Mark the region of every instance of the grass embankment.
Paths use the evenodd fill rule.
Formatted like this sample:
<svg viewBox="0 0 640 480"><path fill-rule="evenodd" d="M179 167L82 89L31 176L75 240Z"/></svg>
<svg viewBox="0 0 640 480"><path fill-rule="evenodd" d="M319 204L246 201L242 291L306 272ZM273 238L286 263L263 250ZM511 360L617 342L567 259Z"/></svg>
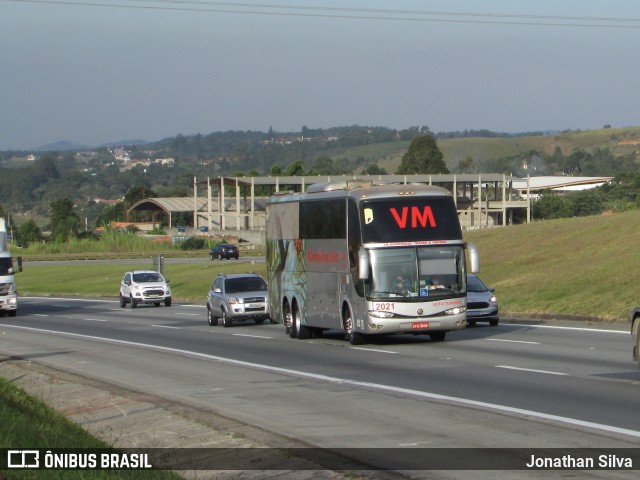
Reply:
<svg viewBox="0 0 640 480"><path fill-rule="evenodd" d="M154 268L150 257L148 265L119 263L115 264L59 265L40 265L36 262L25 264L24 269L17 277L18 289L21 295L72 295L80 297L117 297L121 280L126 271L137 269ZM212 262L178 264L164 262L164 275L170 282L173 298L179 301L205 302L207 294L212 282L219 273L235 273L254 272L266 277L266 266L264 262L254 263L238 262L234 260L210 261Z"/></svg>
<svg viewBox="0 0 640 480"><path fill-rule="evenodd" d="M528 314L554 314L596 317L605 320L625 320L629 309L640 302L640 253L635 245L640 235L640 210L617 214L538 222L522 225L467 232L464 238L477 244L481 257L481 276L487 283L496 288L503 316L519 313ZM26 263L24 271L18 277L19 292L24 295L40 294L117 297L119 281L125 271L132 268L143 268L140 264L80 265L41 265ZM232 260L185 264L165 263L165 276L170 279L175 300L182 301L205 302L206 294L213 279L220 272L231 273L253 271L265 276L265 263L246 264Z"/></svg>
<svg viewBox="0 0 640 480"><path fill-rule="evenodd" d="M69 421L62 415L56 412L4 379L0 379L0 444L0 448L22 449L41 448L67 448L78 449L109 448L109 445L91 436L78 425ZM12 469L9 478L14 479L105 479L179 479L180 477L170 472L161 471L125 470L112 471L104 470L44 470L40 471ZM4 473L0 472L1 479Z"/></svg>
<svg viewBox="0 0 640 480"><path fill-rule="evenodd" d="M640 236L640 210L616 214L536 222L530 224L468 232L464 237L477 245L481 255L481 277L496 290L503 315L510 313L579 315L607 320L626 320L629 309L640 302L640 253L637 248L637 240Z"/></svg>

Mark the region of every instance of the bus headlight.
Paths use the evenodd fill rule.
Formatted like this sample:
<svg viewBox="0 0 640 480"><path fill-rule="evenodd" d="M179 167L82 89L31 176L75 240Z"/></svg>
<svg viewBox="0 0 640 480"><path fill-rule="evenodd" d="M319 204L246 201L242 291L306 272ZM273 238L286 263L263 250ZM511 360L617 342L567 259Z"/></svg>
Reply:
<svg viewBox="0 0 640 480"><path fill-rule="evenodd" d="M457 307L450 309L443 312L446 315L459 315L467 311L466 307Z"/></svg>
<svg viewBox="0 0 640 480"><path fill-rule="evenodd" d="M394 317L394 313L389 311L380 311L376 310L374 311L368 311L369 316L376 318L390 318Z"/></svg>

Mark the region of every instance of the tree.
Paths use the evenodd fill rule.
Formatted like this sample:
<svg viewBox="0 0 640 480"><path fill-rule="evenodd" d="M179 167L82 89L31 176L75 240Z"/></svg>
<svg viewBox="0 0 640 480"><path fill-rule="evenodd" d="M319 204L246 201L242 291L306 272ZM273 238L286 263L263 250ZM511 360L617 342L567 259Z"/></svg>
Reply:
<svg viewBox="0 0 640 480"><path fill-rule="evenodd" d="M143 186L133 186L126 194L124 200L127 206L131 206L140 200L147 198L151 198L155 197L155 193L151 190Z"/></svg>
<svg viewBox="0 0 640 480"><path fill-rule="evenodd" d="M464 159L460 160L460 161L458 165L458 172L461 173L472 173L474 172L476 168L475 163L472 157L467 155Z"/></svg>
<svg viewBox="0 0 640 480"><path fill-rule="evenodd" d="M106 227L110 226L112 222L121 222L125 221L126 217L127 210L126 206L124 202L119 202L114 205L109 205L105 206L100 214L96 220L96 226L101 226Z"/></svg>
<svg viewBox="0 0 640 480"><path fill-rule="evenodd" d="M585 190L573 193L570 197L574 205L574 216L585 216L601 214L604 208L602 192L598 189L591 189L589 190Z"/></svg>
<svg viewBox="0 0 640 480"><path fill-rule="evenodd" d="M43 235L41 230L31 218L21 225L17 230L16 234L17 240L17 244L23 247L27 247L30 243L34 242L38 242L43 239Z"/></svg>
<svg viewBox="0 0 640 480"><path fill-rule="evenodd" d="M53 200L50 204L51 230L52 239L57 242L65 242L71 237L77 236L80 224L80 218L74 210L73 203L68 199Z"/></svg>
<svg viewBox="0 0 640 480"><path fill-rule="evenodd" d="M284 172L283 168L279 165L277 164L273 164L269 171L269 175L272 176L281 176L285 173Z"/></svg>
<svg viewBox="0 0 640 480"><path fill-rule="evenodd" d="M387 175L387 171L383 168L379 167L377 163L373 163L375 164L370 164L365 167L362 172L362 174L367 175Z"/></svg>
<svg viewBox="0 0 640 480"><path fill-rule="evenodd" d="M411 143L407 151L403 156L401 163L396 173L399 174L433 174L450 173L443 159L443 155L437 145L435 138L430 134L426 134L415 138Z"/></svg>
<svg viewBox="0 0 640 480"><path fill-rule="evenodd" d="M542 220L564 218L573 216L574 208L573 202L567 198L559 196L553 192L549 191L544 191L540 197L532 206L533 216L536 219L544 219Z"/></svg>
<svg viewBox="0 0 640 480"><path fill-rule="evenodd" d="M304 164L303 160L298 160L288 165L285 171L285 175L288 176L301 176L305 175Z"/></svg>
<svg viewBox="0 0 640 480"><path fill-rule="evenodd" d="M313 174L320 175L331 175L335 174L334 162L333 159L325 155L322 155L317 157L314 161L312 166L312 170Z"/></svg>

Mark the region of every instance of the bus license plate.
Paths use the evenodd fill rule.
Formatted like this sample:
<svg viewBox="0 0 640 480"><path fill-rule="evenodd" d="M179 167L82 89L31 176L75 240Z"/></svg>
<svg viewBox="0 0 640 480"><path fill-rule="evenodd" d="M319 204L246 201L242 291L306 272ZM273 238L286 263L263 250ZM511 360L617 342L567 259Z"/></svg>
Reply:
<svg viewBox="0 0 640 480"><path fill-rule="evenodd" d="M420 329L429 328L429 322L416 322L412 323L412 329Z"/></svg>

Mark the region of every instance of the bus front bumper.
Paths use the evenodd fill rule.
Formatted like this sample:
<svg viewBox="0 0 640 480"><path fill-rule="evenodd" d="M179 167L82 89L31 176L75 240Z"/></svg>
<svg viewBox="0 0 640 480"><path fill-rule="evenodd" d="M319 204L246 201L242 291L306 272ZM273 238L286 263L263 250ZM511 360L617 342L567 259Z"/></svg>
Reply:
<svg viewBox="0 0 640 480"><path fill-rule="evenodd" d="M465 328L467 324L466 319L466 311L460 314L434 317L413 317L391 318L380 318L367 316L366 321L356 322L356 329L364 334L393 334L397 333L420 334L427 334L434 331L446 331L457 330Z"/></svg>

